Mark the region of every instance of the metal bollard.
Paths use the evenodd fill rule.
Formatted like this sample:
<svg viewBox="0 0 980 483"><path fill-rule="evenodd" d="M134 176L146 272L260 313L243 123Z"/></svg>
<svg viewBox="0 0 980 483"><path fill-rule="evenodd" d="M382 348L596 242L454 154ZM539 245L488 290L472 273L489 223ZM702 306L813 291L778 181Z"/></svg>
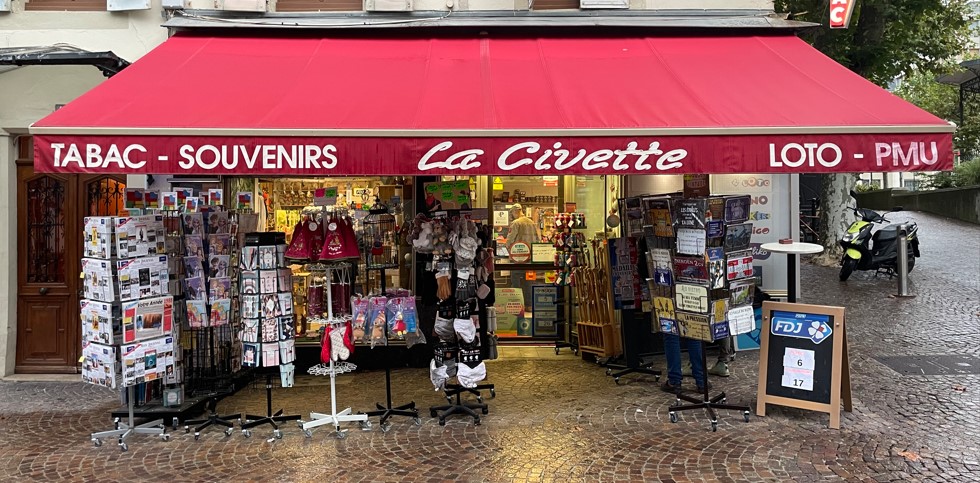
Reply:
<svg viewBox="0 0 980 483"><path fill-rule="evenodd" d="M903 223L898 228L897 264L898 286L898 297L910 297L908 286L908 238L907 225Z"/></svg>

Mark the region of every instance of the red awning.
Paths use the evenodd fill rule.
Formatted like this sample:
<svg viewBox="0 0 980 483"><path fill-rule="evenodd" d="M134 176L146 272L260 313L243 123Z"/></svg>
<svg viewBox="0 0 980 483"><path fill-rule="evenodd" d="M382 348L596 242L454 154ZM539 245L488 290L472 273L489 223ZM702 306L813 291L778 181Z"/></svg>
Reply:
<svg viewBox="0 0 980 483"><path fill-rule="evenodd" d="M186 35L173 37L118 74L32 126L36 139L36 169L47 172L318 174L518 174L899 171L951 169L953 126L873 85L792 36L496 37L439 38L287 37L219 37Z"/></svg>

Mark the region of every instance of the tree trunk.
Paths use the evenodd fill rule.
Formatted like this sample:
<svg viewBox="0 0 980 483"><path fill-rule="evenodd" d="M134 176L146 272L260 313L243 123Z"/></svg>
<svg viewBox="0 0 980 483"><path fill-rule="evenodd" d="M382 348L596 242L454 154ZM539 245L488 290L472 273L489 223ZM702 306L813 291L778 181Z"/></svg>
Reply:
<svg viewBox="0 0 980 483"><path fill-rule="evenodd" d="M854 187L857 180L857 174L851 173L823 174L820 212L821 244L825 247L825 251L820 255L814 258L814 262L826 266L833 266L838 265L842 254L842 249L838 243L851 220L851 212L847 210L847 206L853 206L856 201L852 200L849 193Z"/></svg>

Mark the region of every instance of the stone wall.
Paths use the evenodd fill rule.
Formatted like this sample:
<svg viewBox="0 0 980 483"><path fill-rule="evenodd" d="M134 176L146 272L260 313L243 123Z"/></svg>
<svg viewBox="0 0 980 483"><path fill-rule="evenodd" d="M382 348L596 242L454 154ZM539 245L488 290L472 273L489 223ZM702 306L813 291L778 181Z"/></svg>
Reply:
<svg viewBox="0 0 980 483"><path fill-rule="evenodd" d="M889 210L896 206L901 206L906 210L927 212L976 224L980 224L980 186L921 191L909 191L901 189L894 189L876 190L858 194L858 206L879 210Z"/></svg>

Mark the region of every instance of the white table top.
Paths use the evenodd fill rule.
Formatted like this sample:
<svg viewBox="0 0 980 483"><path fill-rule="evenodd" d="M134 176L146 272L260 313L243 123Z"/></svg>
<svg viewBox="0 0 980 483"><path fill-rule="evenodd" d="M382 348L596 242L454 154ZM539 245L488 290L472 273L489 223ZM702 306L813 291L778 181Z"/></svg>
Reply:
<svg viewBox="0 0 980 483"><path fill-rule="evenodd" d="M824 247L818 244L799 242L794 242L790 244L781 244L777 242L763 243L760 248L767 251L775 253L796 254L814 254L824 251Z"/></svg>

